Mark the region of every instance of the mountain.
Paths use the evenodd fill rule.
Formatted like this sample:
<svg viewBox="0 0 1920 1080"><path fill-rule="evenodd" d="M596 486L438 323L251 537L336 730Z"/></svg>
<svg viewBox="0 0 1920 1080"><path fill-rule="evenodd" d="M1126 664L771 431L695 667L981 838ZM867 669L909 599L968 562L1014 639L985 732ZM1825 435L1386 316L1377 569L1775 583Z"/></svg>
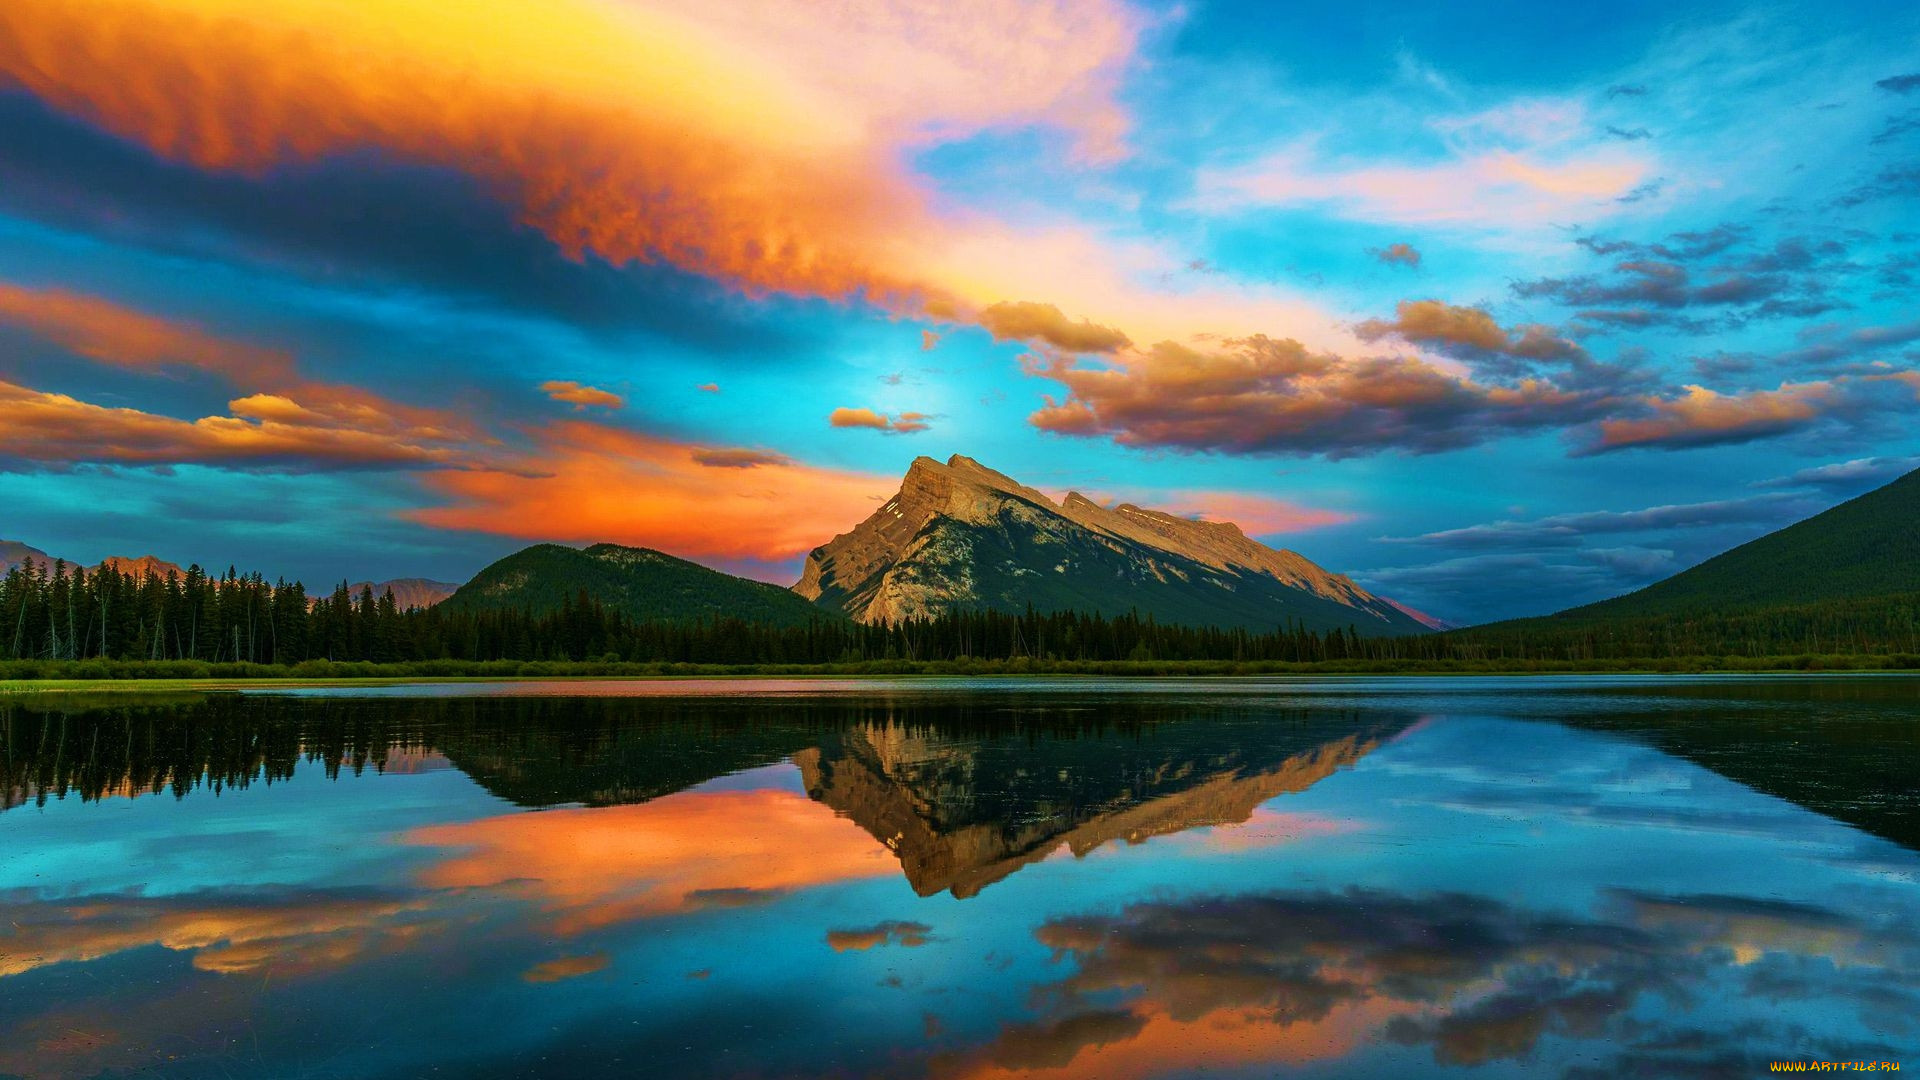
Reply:
<svg viewBox="0 0 1920 1080"><path fill-rule="evenodd" d="M1352 626L1369 635L1419 633L1428 629L1420 620L1292 551L1276 550L1249 539L1233 524L1198 521L1127 504L1110 509L1072 492L1061 503L958 454L943 464L923 456L912 463L898 492L865 521L810 553L795 593L864 622L895 621L960 608L1071 610L1119 615L1135 609L1162 622L1268 630L1296 620L1317 631Z"/></svg>
<svg viewBox="0 0 1920 1080"><path fill-rule="evenodd" d="M726 616L750 621L795 626L833 616L786 589L716 571L651 549L599 544L583 550L552 544L528 547L487 567L441 603L449 610L528 609L539 612L556 610L583 590L603 605L641 620L688 620Z"/></svg>
<svg viewBox="0 0 1920 1080"><path fill-rule="evenodd" d="M1920 469L1885 486L1717 556L1683 572L1628 595L1560 613L1548 619L1595 620L1657 616L1704 610L1724 612L1750 608L1772 608L1920 593Z"/></svg>
<svg viewBox="0 0 1920 1080"><path fill-rule="evenodd" d="M137 578L154 577L164 579L170 574L183 579L186 573L184 568L153 555L147 555L135 558L116 556L107 557L90 570L96 572L103 568L110 568L121 574Z"/></svg>
<svg viewBox="0 0 1920 1080"><path fill-rule="evenodd" d="M0 573L4 573L27 562L46 567L51 567L55 558L45 552L18 541L0 540Z"/></svg>
<svg viewBox="0 0 1920 1080"><path fill-rule="evenodd" d="M461 587L457 584L421 578L399 578L381 582L356 582L349 585L349 592L357 598L364 590L370 590L377 598L389 590L393 593L397 607L402 611L418 608L423 609L435 606L450 597Z"/></svg>

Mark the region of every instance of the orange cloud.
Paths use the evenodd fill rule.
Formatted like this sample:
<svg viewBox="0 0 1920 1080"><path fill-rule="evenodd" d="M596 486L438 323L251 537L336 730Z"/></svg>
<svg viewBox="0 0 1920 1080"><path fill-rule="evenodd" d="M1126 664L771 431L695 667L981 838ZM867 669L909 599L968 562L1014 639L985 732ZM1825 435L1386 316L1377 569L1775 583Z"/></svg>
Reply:
<svg viewBox="0 0 1920 1080"><path fill-rule="evenodd" d="M433 887L499 889L524 894L553 916L557 933L570 934L634 919L771 898L787 891L895 873L898 868L890 852L851 822L798 793L769 789L739 791L683 792L638 805L512 814L415 830L405 836L408 843L454 849L454 853L422 873L423 883Z"/></svg>
<svg viewBox="0 0 1920 1080"><path fill-rule="evenodd" d="M245 900L178 902L166 899L115 897L83 899L63 904L24 905L17 911L7 952L0 955L0 979L55 964L90 961L127 950L157 945L174 951L193 953L193 966L204 971L233 974L257 970L270 964L281 970L330 967L376 949L388 947L419 932L419 924L402 922L403 917L426 906L424 901L358 898L322 899L281 904Z"/></svg>
<svg viewBox="0 0 1920 1080"><path fill-rule="evenodd" d="M944 230L899 161L913 144L1008 125L1066 129L1089 158L1116 155L1126 121L1111 96L1133 51L1141 19L1115 0L973 0L952 4L872 0L802 10L765 0L726 3L479 0L452 5L416 0L373 0L344 7L327 0L286 0L265 6L238 0L102 0L80 13L58 0L17 0L0 11L0 73L59 108L180 162L247 175L362 148L474 175L570 256L669 263L750 290L871 299L901 307L942 288L923 274L917 248Z"/></svg>
<svg viewBox="0 0 1920 1080"><path fill-rule="evenodd" d="M1030 415L1035 427L1062 435L1111 437L1121 444L1249 453L1323 453L1337 457L1394 448L1427 453L1470 445L1504 434L1595 420L1616 403L1607 393L1569 391L1531 377L1511 386L1484 385L1412 356L1350 358L1311 351L1297 341L1257 337L1229 340L1205 351L1167 341L1096 368L1065 356L1032 361L1030 371L1063 383L1070 393Z"/></svg>
<svg viewBox="0 0 1920 1080"><path fill-rule="evenodd" d="M563 957L541 963L526 971L522 977L525 981L535 983L550 983L594 973L606 969L611 961L606 954L592 954L583 956Z"/></svg>
<svg viewBox="0 0 1920 1080"><path fill-rule="evenodd" d="M1128 337L1119 331L1083 320L1077 322L1069 319L1053 304L1021 301L996 303L979 313L978 322L998 340L1017 340L1048 343L1066 352L1113 352L1130 344Z"/></svg>
<svg viewBox="0 0 1920 1080"><path fill-rule="evenodd" d="M624 408L625 400L620 396L604 390L572 381L551 380L541 384L539 388L553 400L572 404L576 411L584 411L590 406L616 410Z"/></svg>
<svg viewBox="0 0 1920 1080"><path fill-rule="evenodd" d="M195 463L259 466L301 464L346 467L448 467L472 461L465 433L413 426L365 404L331 402L313 408L281 395L256 394L230 401L231 414L187 421L132 409L100 407L62 394L46 393L0 380L0 458L46 464L96 463L132 465Z"/></svg>
<svg viewBox="0 0 1920 1080"><path fill-rule="evenodd" d="M840 407L834 410L829 416L830 426L837 428L867 428L895 434L906 434L929 430L928 415L920 412L904 412L892 417L869 408Z"/></svg>
<svg viewBox="0 0 1920 1080"><path fill-rule="evenodd" d="M1089 161L1119 154L1126 121L1112 94L1132 58L1146 18L1123 0L863 0L798 8L771 0L602 2L372 0L343 7L332 1L100 0L80 12L61 0L19 0L0 7L0 73L58 109L137 142L168 159L244 176L358 152L471 175L522 223L542 232L568 257L671 264L744 290L872 301L893 311L965 323L1010 300L991 318L1003 336L1024 328L1094 349L1130 337L1249 332L1278 325L1311 340L1336 332L1325 313L1265 290L1216 282L1194 293L1169 291L1160 275L1183 261L1154 243L1128 242L1073 222L1006 222L933 199L905 164L920 145L994 127L1036 127L1066 132ZM1056 317L1019 328L1021 297L1043 296ZM1132 334L1098 325L1124 316Z"/></svg>
<svg viewBox="0 0 1920 1080"><path fill-rule="evenodd" d="M1920 372L1839 376L1829 380L1783 384L1778 389L1725 395L1697 385L1688 385L1683 395L1673 399L1645 398L1639 402L1645 415L1601 422L1599 439L1586 450L1590 453L1640 446L1672 448L1742 442L1802 430L1820 423L1856 423L1878 412L1898 413L1910 410L1920 397Z"/></svg>
<svg viewBox="0 0 1920 1080"><path fill-rule="evenodd" d="M566 421L533 432L539 447L511 471L498 469L434 473L425 481L452 502L408 513L412 519L433 526L556 541L605 541L652 547L695 558L780 560L798 556L871 512L876 501L898 481L885 477L811 467L766 454L750 468L714 466L746 463L735 455L762 453L696 446L582 421Z"/></svg>
<svg viewBox="0 0 1920 1080"><path fill-rule="evenodd" d="M1683 397L1653 403L1651 417L1603 421L1598 449L1608 450L1637 446L1684 446L1736 441L1786 432L1812 423L1835 397L1833 383L1784 384L1779 390L1727 396L1697 385L1689 385Z"/></svg>
<svg viewBox="0 0 1920 1080"><path fill-rule="evenodd" d="M1403 301L1397 305L1397 318L1393 322L1370 320L1357 325L1356 332L1363 340L1372 341L1391 333L1413 342L1440 342L1470 346L1490 350L1504 350L1509 345L1507 333L1482 309L1450 305L1437 300Z"/></svg>
<svg viewBox="0 0 1920 1080"><path fill-rule="evenodd" d="M471 423L447 411L408 406L361 388L303 380L290 353L219 335L192 324L130 308L103 297L60 289L37 289L0 282L0 322L36 335L79 356L110 366L149 374L179 368L213 372L246 394L230 404L236 417L314 428L331 424L431 442L452 442L477 438ZM57 460L113 460L65 458Z"/></svg>
<svg viewBox="0 0 1920 1080"><path fill-rule="evenodd" d="M1433 346L1442 350L1450 346L1507 354L1529 360L1588 361L1585 350L1544 325L1530 324L1509 330L1501 327L1487 311L1429 299L1399 302L1394 320L1368 320L1354 326L1356 336L1369 343L1392 334L1410 343Z"/></svg>
<svg viewBox="0 0 1920 1080"><path fill-rule="evenodd" d="M100 297L59 289L36 289L0 282L0 321L28 331L78 355L114 366L145 370L181 367L218 372L243 385L274 388L294 381L294 361L289 353L235 341L189 325L133 310Z"/></svg>

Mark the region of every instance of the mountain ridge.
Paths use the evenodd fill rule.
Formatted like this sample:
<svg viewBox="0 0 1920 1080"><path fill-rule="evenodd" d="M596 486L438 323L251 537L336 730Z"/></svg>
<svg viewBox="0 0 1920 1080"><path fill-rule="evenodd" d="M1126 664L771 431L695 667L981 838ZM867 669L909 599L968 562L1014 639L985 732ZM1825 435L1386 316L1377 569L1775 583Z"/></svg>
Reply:
<svg viewBox="0 0 1920 1080"><path fill-rule="evenodd" d="M1889 483L1727 551L1635 592L1556 613L1543 619L1573 621L1663 615L1706 609L1718 611L1816 604L1824 602L1920 593L1920 469Z"/></svg>
<svg viewBox="0 0 1920 1080"><path fill-rule="evenodd" d="M441 603L450 611L525 609L538 614L558 610L583 591L602 605L637 619L670 621L729 617L784 626L805 626L810 620L833 619L835 615L776 585L738 577L657 550L605 543L579 549L557 544L536 544L511 554L483 569Z"/></svg>

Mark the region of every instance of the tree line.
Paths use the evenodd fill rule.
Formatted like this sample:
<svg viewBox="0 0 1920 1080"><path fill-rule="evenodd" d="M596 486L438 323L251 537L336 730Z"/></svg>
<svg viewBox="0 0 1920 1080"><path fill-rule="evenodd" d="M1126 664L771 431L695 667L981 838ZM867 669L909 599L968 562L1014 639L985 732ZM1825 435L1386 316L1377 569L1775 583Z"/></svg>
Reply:
<svg viewBox="0 0 1920 1080"><path fill-rule="evenodd" d="M173 661L290 666L308 662L530 661L739 665L810 665L892 661L1220 661L1246 663L1599 661L1681 657L1920 653L1920 596L1834 601L1800 607L1589 622L1543 619L1430 635L1366 638L1351 628L1314 631L1295 623L1266 630L1168 625L1138 614L965 610L885 625L862 625L826 612L806 625L784 627L729 618L670 621L637 620L578 591L552 611L401 609L390 594L339 584L328 594L310 598L303 585L230 570L215 578L197 566L164 576L26 563L0 578L0 661Z"/></svg>

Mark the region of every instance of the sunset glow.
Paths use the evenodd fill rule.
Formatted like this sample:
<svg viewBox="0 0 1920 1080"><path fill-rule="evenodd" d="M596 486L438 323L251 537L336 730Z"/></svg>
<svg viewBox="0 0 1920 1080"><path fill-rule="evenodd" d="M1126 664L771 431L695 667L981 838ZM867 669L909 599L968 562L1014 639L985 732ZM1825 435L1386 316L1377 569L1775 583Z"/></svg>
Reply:
<svg viewBox="0 0 1920 1080"><path fill-rule="evenodd" d="M916 455L967 454L1045 490L1107 492L1182 514L1229 521L1420 609L1460 622L1548 611L1630 590L1784 523L1674 528L1488 551L1432 541L1500 521L1722 502L1792 482L1804 510L1870 487L1790 479L1859 461L1883 480L1916 461L1902 421L1920 407L1910 232L1919 66L1912 13L1854 4L1813 22L1781 12L1625 13L1585 33L1538 6L1277 21L1238 0L839 0L825 5L759 0L371 0L16 0L0 9L0 481L18 523L0 535L88 563L133 549L315 581L410 575L460 581L527 540L645 545L790 585L804 554L868 516ZM226 493L264 485L329 523L288 526ZM166 505L221 506L219 517L174 515L159 536L124 496L131 483Z"/></svg>

